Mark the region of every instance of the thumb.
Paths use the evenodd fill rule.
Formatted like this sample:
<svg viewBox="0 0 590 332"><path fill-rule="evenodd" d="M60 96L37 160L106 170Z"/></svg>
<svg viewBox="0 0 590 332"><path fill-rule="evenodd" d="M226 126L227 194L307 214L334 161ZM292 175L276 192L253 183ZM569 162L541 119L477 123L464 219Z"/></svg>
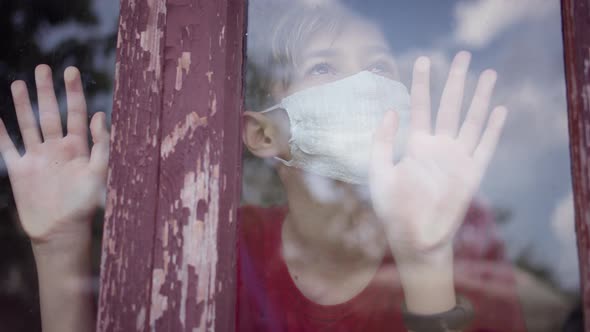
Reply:
<svg viewBox="0 0 590 332"><path fill-rule="evenodd" d="M109 148L109 142L110 136L106 126L106 116L104 112L97 112L92 118L90 128L93 141L93 145L90 157L90 168L95 172L106 178L108 162Z"/></svg>
<svg viewBox="0 0 590 332"><path fill-rule="evenodd" d="M398 114L393 111L388 111L385 115L382 124L378 127L373 136L373 139L371 155L371 167L370 172L372 177L377 177L383 174L393 166L393 159L394 153L393 149L398 128L399 120Z"/></svg>

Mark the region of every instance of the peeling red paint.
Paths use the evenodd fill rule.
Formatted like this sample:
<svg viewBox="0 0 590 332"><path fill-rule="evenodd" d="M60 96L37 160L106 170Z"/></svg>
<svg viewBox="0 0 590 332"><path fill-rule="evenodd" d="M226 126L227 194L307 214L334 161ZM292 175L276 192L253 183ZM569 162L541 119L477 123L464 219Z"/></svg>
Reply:
<svg viewBox="0 0 590 332"><path fill-rule="evenodd" d="M180 320L184 327L187 310L188 297L196 295L196 303L203 306L204 310L200 314L199 321L207 323L211 330L215 331L215 310L214 301L215 295L214 290L210 285L215 283L216 279L217 259L217 231L219 211L219 193L218 189L219 165L211 165L209 160L205 159L198 173L191 172L185 175L184 183L180 195L183 208L189 211L188 219L182 230L182 238L191 240L182 247L182 262L179 268L179 279L182 283L180 302ZM201 271L197 280L196 294L188 295L189 281L191 271ZM203 219L198 219L197 206L198 201L207 201L208 210ZM209 156L209 144L205 148L205 158Z"/></svg>
<svg viewBox="0 0 590 332"><path fill-rule="evenodd" d="M211 116L215 115L217 111L217 98L215 94L213 94L212 98L211 98L209 106L211 110Z"/></svg>
<svg viewBox="0 0 590 332"><path fill-rule="evenodd" d="M170 153L174 151L174 147L178 144L179 141L186 138L188 139L192 138L192 134L198 127L207 125L207 117L200 117L196 112L192 112L188 114L183 122L176 124L176 125L170 134L169 134L163 139L161 149L161 154L163 158L166 158Z"/></svg>
<svg viewBox="0 0 590 332"><path fill-rule="evenodd" d="M150 310L150 320L149 325L154 327L154 322L158 320L168 308L168 298L160 294L160 291L165 281L166 272L162 269L155 269L152 274L152 293L151 298L157 300L152 303Z"/></svg>
<svg viewBox="0 0 590 332"><path fill-rule="evenodd" d="M175 86L176 90L181 90L182 88L183 78L183 74L185 75L189 73L191 61L191 53L189 52L183 52L181 56L178 60L178 63L176 77L176 82Z"/></svg>
<svg viewBox="0 0 590 332"><path fill-rule="evenodd" d="M147 331L151 280L152 251L149 246L154 236L154 224L158 194L157 185L159 150L154 142L158 141L162 83L163 30L166 6L165 0L151 0L140 5L126 0L121 2L121 11L117 45L117 62L115 68L115 83L111 134L111 146L101 268L101 281L97 327L97 331Z"/></svg>
<svg viewBox="0 0 590 332"><path fill-rule="evenodd" d="M159 81L162 70L161 71L162 66L161 61L162 55L159 48L162 46L163 29L161 24L158 24L158 20L161 15L166 15L166 5L165 1L157 0L147 0L148 9L147 10L148 15L146 29L139 32L140 40L140 45L143 51L147 52L149 55L149 62L144 77L149 72L153 72L155 75L155 79L150 86L151 86L153 92L159 92ZM135 8L134 2L131 1L132 8Z"/></svg>
<svg viewBox="0 0 590 332"><path fill-rule="evenodd" d="M236 243L235 213L239 201L241 152L240 125L243 98L242 85L245 2L241 1L151 0L141 2L122 0L117 48L116 80L112 130L105 231L104 235L100 303L97 331L233 331L235 327L235 305L236 247L226 243Z"/></svg>
<svg viewBox="0 0 590 332"><path fill-rule="evenodd" d="M145 307L142 307L139 312L137 316L136 323L136 329L139 330L143 328L143 325L145 321L146 315L146 311ZM134 306L133 304L132 309L135 310L135 305Z"/></svg>

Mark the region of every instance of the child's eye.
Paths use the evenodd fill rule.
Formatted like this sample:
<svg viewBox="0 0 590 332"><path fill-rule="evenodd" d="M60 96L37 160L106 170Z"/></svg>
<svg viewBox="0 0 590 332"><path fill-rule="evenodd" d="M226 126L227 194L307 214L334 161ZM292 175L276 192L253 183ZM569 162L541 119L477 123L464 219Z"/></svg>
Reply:
<svg viewBox="0 0 590 332"><path fill-rule="evenodd" d="M383 63L376 63L372 65L369 68L370 71L377 74L382 74L391 73L391 70L388 65L387 65Z"/></svg>
<svg viewBox="0 0 590 332"><path fill-rule="evenodd" d="M313 75L325 75L331 73L333 70L331 66L327 63L319 63L315 65L308 71L308 74Z"/></svg>

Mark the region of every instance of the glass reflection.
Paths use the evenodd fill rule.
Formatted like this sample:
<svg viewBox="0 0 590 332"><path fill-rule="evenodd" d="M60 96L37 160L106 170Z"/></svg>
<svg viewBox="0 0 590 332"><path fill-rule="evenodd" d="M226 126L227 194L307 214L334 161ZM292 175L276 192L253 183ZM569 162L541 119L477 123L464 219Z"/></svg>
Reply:
<svg viewBox="0 0 590 332"><path fill-rule="evenodd" d="M403 313L435 314L453 309L461 296L473 304L474 318L465 331L560 331L577 300L578 275L569 169L565 96L558 4L528 0L526 5L487 1L404 2L304 1L293 3L260 0L250 2L248 39L247 110L244 115L244 178L241 214L240 252L239 327L240 331L317 331L404 330Z"/></svg>
<svg viewBox="0 0 590 332"><path fill-rule="evenodd" d="M13 81L24 80L27 84L32 102L33 113L38 121L38 102L34 74L35 66L44 63L52 67L57 99L61 107L60 112L64 125L66 118L66 99L64 81L64 69L69 66L77 66L82 74L82 82L87 98L89 117L98 112L110 113L112 98L111 93L113 80L117 22L119 1L79 1L68 3L57 1L3 1L0 10L1 31L3 38L3 50L0 56L0 116L17 148L22 153L25 149L23 139L18 125L10 87ZM39 308L38 279L30 240L21 226L4 159L0 157L0 253L0 331L41 331L41 325ZM84 261L92 261L92 291L96 293L101 233L102 210L96 214L93 226L92 256ZM65 322L72 313L60 311L57 302L50 302L49 307L56 309ZM69 278L65 271L59 271L57 278ZM56 182L53 189L57 190L63 183Z"/></svg>

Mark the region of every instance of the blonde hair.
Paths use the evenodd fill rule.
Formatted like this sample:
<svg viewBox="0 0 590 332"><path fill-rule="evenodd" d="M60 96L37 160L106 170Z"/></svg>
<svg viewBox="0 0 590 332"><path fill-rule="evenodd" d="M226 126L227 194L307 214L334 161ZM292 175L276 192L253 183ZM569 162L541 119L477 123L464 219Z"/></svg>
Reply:
<svg viewBox="0 0 590 332"><path fill-rule="evenodd" d="M277 102L272 94L273 87L277 84L281 84L283 88L288 87L292 79L292 75L298 63L301 50L307 41L320 32L337 32L353 20L359 20L360 17L348 9L337 4L331 2L323 5L299 5L284 9L280 15L273 20L267 18L268 25L258 27L258 31L249 31L249 34L256 34L249 39L246 104L248 108L254 110L260 110Z"/></svg>

